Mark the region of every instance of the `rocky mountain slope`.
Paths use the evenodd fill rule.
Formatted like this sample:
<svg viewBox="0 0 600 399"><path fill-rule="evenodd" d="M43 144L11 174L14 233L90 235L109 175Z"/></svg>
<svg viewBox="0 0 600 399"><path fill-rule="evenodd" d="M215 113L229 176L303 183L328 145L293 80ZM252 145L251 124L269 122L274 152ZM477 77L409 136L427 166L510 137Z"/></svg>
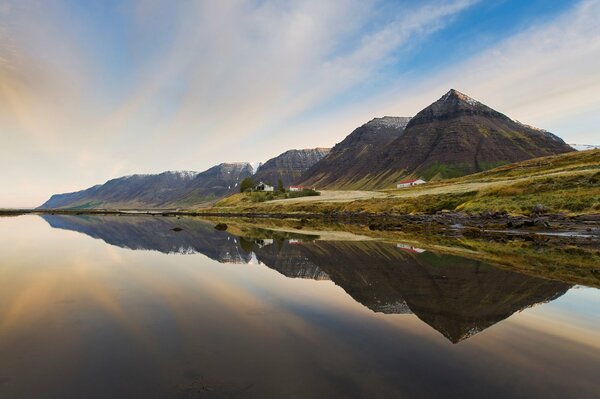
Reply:
<svg viewBox="0 0 600 399"><path fill-rule="evenodd" d="M410 176L423 178L427 180L461 176L482 171L506 164L533 158L569 152L574 150L560 138L549 132L520 123L453 89L438 100L421 111L409 121L401 135L391 142L374 146L368 154L357 158L352 168L353 179L317 177L341 173L335 171L335 165L329 165L316 172L311 169L301 178L308 182L313 182L320 187L334 188L380 188L391 187L399 180Z"/></svg>
<svg viewBox="0 0 600 399"><path fill-rule="evenodd" d="M256 181L263 181L273 185L277 185L278 179L282 180L284 187L291 185L305 172L316 163L326 156L330 150L329 148L314 148L312 149L289 150L267 161L258 168L257 173L252 177Z"/></svg>
<svg viewBox="0 0 600 399"><path fill-rule="evenodd" d="M42 209L77 208L85 209L96 208L106 209L167 208L200 205L236 192L239 182L244 178L252 175L253 169L249 163L223 163L200 173L194 172L166 172L158 174L126 176L110 180L104 184L95 186L81 191L70 193L53 195L49 200L38 208Z"/></svg>
<svg viewBox="0 0 600 399"><path fill-rule="evenodd" d="M409 117L387 117L376 118L361 126L348 135L344 140L333 147L328 155L311 167L299 180L302 185L333 188L338 187L350 187L365 184L364 178L369 175L374 166L373 162L377 163L380 155L386 146L401 136L410 119Z"/></svg>

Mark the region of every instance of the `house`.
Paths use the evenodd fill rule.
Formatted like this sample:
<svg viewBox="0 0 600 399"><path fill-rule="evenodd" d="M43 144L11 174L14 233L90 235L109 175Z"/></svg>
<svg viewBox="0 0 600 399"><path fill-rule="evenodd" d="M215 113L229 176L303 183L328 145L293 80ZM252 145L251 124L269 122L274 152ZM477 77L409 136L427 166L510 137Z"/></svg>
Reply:
<svg viewBox="0 0 600 399"><path fill-rule="evenodd" d="M255 191L259 191L272 192L274 191L274 187L263 182L261 182L255 186Z"/></svg>
<svg viewBox="0 0 600 399"><path fill-rule="evenodd" d="M397 184L397 188L402 188L409 187L426 183L427 182L421 179L411 179L413 180L408 180L402 181Z"/></svg>
<svg viewBox="0 0 600 399"><path fill-rule="evenodd" d="M421 248L416 247L406 244L401 243L397 243L396 246L398 248L404 251L411 253L417 253L417 254L425 252L425 250Z"/></svg>
<svg viewBox="0 0 600 399"><path fill-rule="evenodd" d="M300 191L304 190L306 188L302 186L290 186L289 189L289 191L293 192Z"/></svg>

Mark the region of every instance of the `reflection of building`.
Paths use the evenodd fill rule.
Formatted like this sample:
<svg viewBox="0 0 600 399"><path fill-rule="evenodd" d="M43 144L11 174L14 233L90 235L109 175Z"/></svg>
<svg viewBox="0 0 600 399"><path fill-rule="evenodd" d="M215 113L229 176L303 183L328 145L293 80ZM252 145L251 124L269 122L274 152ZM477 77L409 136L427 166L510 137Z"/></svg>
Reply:
<svg viewBox="0 0 600 399"><path fill-rule="evenodd" d="M254 240L254 243L260 248L265 247L263 246L269 245L274 243L274 240L270 238L266 238L264 239L258 239Z"/></svg>
<svg viewBox="0 0 600 399"><path fill-rule="evenodd" d="M303 243L303 241L298 239L289 239L288 242L289 244L294 245L302 245Z"/></svg>
<svg viewBox="0 0 600 399"><path fill-rule="evenodd" d="M426 251L425 249L415 247L407 244L398 243L397 242L396 247L407 252L416 253L422 253Z"/></svg>

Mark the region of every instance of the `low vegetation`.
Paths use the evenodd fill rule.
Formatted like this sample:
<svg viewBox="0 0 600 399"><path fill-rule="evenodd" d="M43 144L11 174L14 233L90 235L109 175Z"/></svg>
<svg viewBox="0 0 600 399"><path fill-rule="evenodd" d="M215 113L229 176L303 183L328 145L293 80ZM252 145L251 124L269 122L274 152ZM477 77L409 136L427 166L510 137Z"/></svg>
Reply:
<svg viewBox="0 0 600 399"><path fill-rule="evenodd" d="M384 195L376 198L342 201L330 201L318 199L307 201L271 201L277 199L285 199L318 194L310 191L295 193L246 193L221 200L216 205L220 212L254 212L320 213L341 212L396 213L402 214L419 213L427 214L445 210L452 210L477 213L485 211L524 215L544 213L583 214L600 213L600 150L591 150L535 159L503 166L477 174L403 189L383 190Z"/></svg>
<svg viewBox="0 0 600 399"><path fill-rule="evenodd" d="M394 243L399 242L434 251L487 262L505 269L533 276L596 287L600 287L600 271L598 267L600 259L600 249L592 242L565 242L560 238L539 237L538 239L524 236L471 237L448 235L420 230L418 233L410 231L374 231L361 224L332 223L316 219L250 219L228 218L227 223L243 236L249 231L262 232L269 230L284 232L319 235L329 240L336 239L336 233L342 233L337 239L349 240L348 234L354 234L357 240L371 239Z"/></svg>
<svg viewBox="0 0 600 399"><path fill-rule="evenodd" d="M311 196L319 196L320 192L310 189L306 189L299 191L280 191L280 190L268 192L264 191L246 191L239 194L235 194L220 201L215 205L218 207L225 207L240 206L265 202L269 201L296 198Z"/></svg>

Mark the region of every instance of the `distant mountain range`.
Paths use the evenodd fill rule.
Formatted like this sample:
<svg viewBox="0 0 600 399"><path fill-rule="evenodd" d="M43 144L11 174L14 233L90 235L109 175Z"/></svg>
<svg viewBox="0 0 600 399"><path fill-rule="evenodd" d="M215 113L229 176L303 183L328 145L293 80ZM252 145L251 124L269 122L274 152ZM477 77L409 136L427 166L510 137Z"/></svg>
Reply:
<svg viewBox="0 0 600 399"><path fill-rule="evenodd" d="M170 171L157 174L133 175L112 179L105 183L77 192L54 195L38 208L43 209L59 209L63 208L78 209L131 209L154 208L162 209L203 206L239 191L239 183L248 176L275 185L280 177L286 186L299 177L311 166L320 160L330 151L326 148L314 148L316 149L290 150L255 168L251 163L222 163L203 172L185 171Z"/></svg>
<svg viewBox="0 0 600 399"><path fill-rule="evenodd" d="M453 89L413 117L388 117L376 118L359 127L331 149L321 148L287 151L267 161L256 169L249 163L224 163L202 172L166 172L155 175L134 175L115 179L88 189L72 193L54 195L40 207L44 209L67 208L103 208L110 209L198 207L237 192L239 184L244 178L249 177L275 185L281 179L285 187L294 184L325 189L380 189L394 186L397 181L410 177L428 180L457 177L528 159L574 151L574 148L552 133L520 123Z"/></svg>
<svg viewBox="0 0 600 399"><path fill-rule="evenodd" d="M39 208L45 209L74 208L88 209L93 208L127 208L131 209L140 208L169 208L183 206L197 206L228 195L235 192L242 179L253 175L253 167L248 163L223 163L200 173L188 171L184 172L165 172L160 174L134 175L122 177L110 180L104 184L95 186L78 192L54 195Z"/></svg>

